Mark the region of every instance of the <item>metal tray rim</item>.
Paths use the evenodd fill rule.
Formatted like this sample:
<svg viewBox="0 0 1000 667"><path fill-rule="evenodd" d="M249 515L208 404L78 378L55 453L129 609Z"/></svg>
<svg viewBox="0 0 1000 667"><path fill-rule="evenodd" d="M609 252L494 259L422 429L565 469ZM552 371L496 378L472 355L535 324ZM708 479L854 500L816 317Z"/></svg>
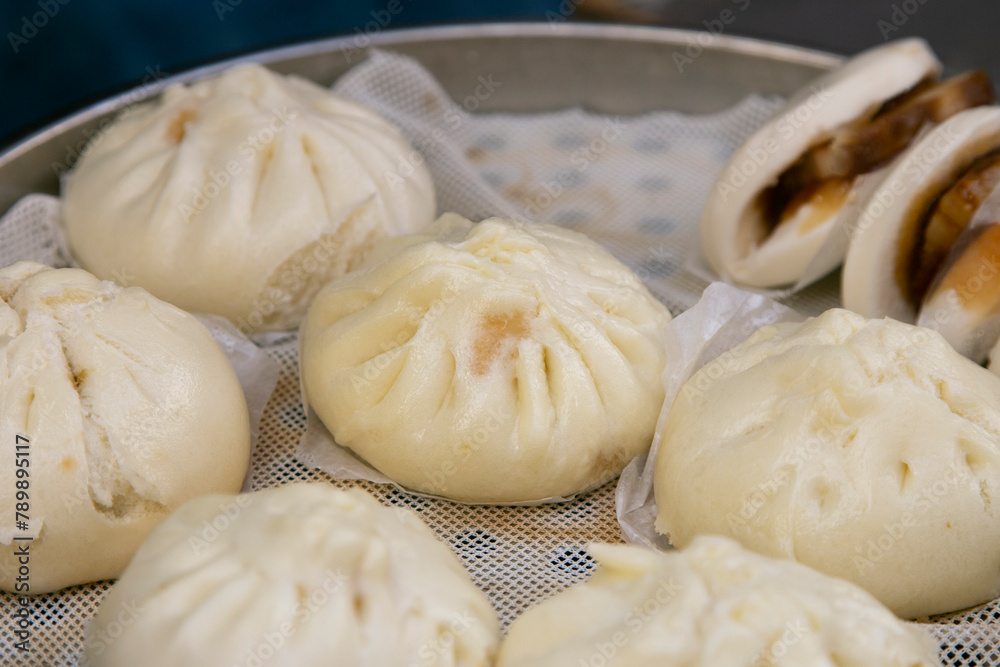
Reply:
<svg viewBox="0 0 1000 667"><path fill-rule="evenodd" d="M401 43L425 42L488 37L514 39L521 37L582 38L684 45L706 32L678 28L590 23L506 22L392 29L371 36L370 47L387 47ZM0 152L0 168L20 157L62 132L117 109L155 95L170 85L188 82L246 62L272 63L322 53L332 53L355 46L356 35L343 35L258 51L180 72L147 86L134 88L85 107L39 130ZM712 36L711 48L716 51L769 57L776 60L830 69L843 61L843 57L823 51L747 37L720 34Z"/></svg>

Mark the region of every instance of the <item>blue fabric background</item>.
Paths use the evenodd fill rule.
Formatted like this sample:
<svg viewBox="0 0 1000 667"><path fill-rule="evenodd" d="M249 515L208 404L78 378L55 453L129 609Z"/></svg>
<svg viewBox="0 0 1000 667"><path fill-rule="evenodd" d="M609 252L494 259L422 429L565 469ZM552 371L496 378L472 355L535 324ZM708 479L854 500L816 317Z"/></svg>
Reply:
<svg viewBox="0 0 1000 667"><path fill-rule="evenodd" d="M340 34L353 34L355 28L373 20L372 12L384 12L390 0L296 0L292 2L249 0L0 0L0 25L4 41L0 46L0 147L80 107L135 85L158 67L162 72L175 73L194 65L258 49ZM544 17L546 10L557 8L560 0L399 0L403 9L391 18L390 28L436 23Z"/></svg>

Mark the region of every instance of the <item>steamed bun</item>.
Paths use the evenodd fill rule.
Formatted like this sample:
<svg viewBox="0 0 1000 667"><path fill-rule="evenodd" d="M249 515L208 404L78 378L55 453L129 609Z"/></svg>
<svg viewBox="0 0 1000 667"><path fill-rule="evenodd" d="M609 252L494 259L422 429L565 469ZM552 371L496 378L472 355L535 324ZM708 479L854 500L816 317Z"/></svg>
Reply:
<svg viewBox="0 0 1000 667"><path fill-rule="evenodd" d="M740 346L705 366L685 384L664 419L654 481L658 514L655 527L681 549L700 534L724 534L763 554L790 558L860 585L901 616L910 618L962 609L1000 596L1000 525L991 498L1000 491L1000 378L955 352L937 332L890 320L871 320L837 308L803 323L763 327Z"/></svg>
<svg viewBox="0 0 1000 667"><path fill-rule="evenodd" d="M375 113L301 78L279 75L257 65L244 65L196 83L169 87L159 99L128 110L90 144L63 184L63 219L71 249L82 266L102 278L144 287L156 296L188 310L224 315L245 332L291 329L298 325L316 291L328 280L352 268L379 237L418 230L434 220L435 202L431 176L401 133Z"/></svg>
<svg viewBox="0 0 1000 667"><path fill-rule="evenodd" d="M0 440L11 456L0 471L0 589L41 594L72 585L118 576L146 535L174 509L199 494L238 491L246 473L250 454L249 421L244 397L233 368L206 328L191 316L137 288L123 288L77 269L54 269L31 262L19 262L0 270ZM29 581L17 581L19 537L30 537ZM18 527L15 506L18 490L27 492L29 531ZM28 439L26 466L15 465L15 443Z"/></svg>
<svg viewBox="0 0 1000 667"><path fill-rule="evenodd" d="M571 495L607 482L650 443L664 395L660 378L665 362L663 331L671 316L628 269L586 236L553 226L491 219L476 224L450 213L420 234L390 239L376 249L364 269L332 282L319 293L310 310L301 337L301 370L307 401L340 444L353 450L388 477L413 490L469 502L519 502Z"/></svg>
<svg viewBox="0 0 1000 667"><path fill-rule="evenodd" d="M105 597L86 637L88 663L94 667L265 665L277 667L309 667L334 664L358 667L490 667L500 638L496 614L453 553L410 511L386 508L360 489L342 491L322 483L297 483L247 495L202 497L183 506L149 536L123 575Z"/></svg>
<svg viewBox="0 0 1000 667"><path fill-rule="evenodd" d="M593 665L612 667L645 667L651 665L698 667L792 666L799 667L925 667L938 664L935 642L924 631L901 621L863 590L845 581L826 576L793 561L770 559L745 550L729 539L703 535L682 552L661 553L634 546L594 544L589 549L600 566L589 582L581 583L527 611L513 623L501 647L497 667L575 667Z"/></svg>

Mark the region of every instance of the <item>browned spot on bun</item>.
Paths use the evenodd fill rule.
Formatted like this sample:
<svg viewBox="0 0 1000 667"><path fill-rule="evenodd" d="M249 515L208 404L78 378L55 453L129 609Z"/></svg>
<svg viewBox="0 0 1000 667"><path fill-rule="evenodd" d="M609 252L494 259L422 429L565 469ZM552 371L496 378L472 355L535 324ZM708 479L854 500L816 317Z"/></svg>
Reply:
<svg viewBox="0 0 1000 667"><path fill-rule="evenodd" d="M86 369L82 369L76 370L71 369L71 377L73 384L74 388L78 390L87 378L88 372Z"/></svg>
<svg viewBox="0 0 1000 667"><path fill-rule="evenodd" d="M194 119L196 115L194 111L189 109L184 109L179 112L170 122L167 127L166 134L167 139L175 144L179 144L185 136L185 126L187 122Z"/></svg>
<svg viewBox="0 0 1000 667"><path fill-rule="evenodd" d="M620 473L627 463L627 456L625 452L617 449L613 450L605 450L599 451L590 470L594 479L608 480Z"/></svg>
<svg viewBox="0 0 1000 667"><path fill-rule="evenodd" d="M67 472L72 471L76 467L76 463L72 458L68 457L64 457L60 462L60 469Z"/></svg>
<svg viewBox="0 0 1000 667"><path fill-rule="evenodd" d="M475 342L473 346L472 371L477 375L484 375L506 350L509 359L515 359L517 354L516 341L526 336L529 332L529 324L523 312L512 313L487 316L482 322Z"/></svg>

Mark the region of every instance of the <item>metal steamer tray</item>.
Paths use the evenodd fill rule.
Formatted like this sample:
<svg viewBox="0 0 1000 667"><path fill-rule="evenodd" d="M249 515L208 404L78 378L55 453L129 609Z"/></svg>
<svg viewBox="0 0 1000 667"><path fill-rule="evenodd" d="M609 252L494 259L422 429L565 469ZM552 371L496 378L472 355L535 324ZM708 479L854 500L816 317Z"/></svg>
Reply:
<svg viewBox="0 0 1000 667"><path fill-rule="evenodd" d="M243 62L262 62L278 72L300 74L325 86L359 62L368 48L384 48L413 57L426 67L457 102L473 95L480 75L488 71L505 84L475 106L476 111L544 112L576 106L600 113L631 115L666 109L703 114L726 109L750 93L787 95L842 60L838 56L761 41L717 35L708 40L694 32L659 28L545 23L439 27L383 32L365 40L361 49L358 36L329 39L257 53L159 79L85 109L34 134L0 154L0 211L6 211L19 197L34 192L57 193L59 172L72 162L89 139L120 109L154 95L171 84L196 80ZM698 56L680 72L673 54Z"/></svg>
<svg viewBox="0 0 1000 667"><path fill-rule="evenodd" d="M363 40L358 36L329 39L257 53L160 79L87 108L44 129L0 153L0 212L6 212L20 197L32 193L58 194L58 178L92 137L120 109L154 95L170 84L191 81L247 61L262 62L280 73L295 73L327 86L363 59L368 48L378 48L411 56L424 66L455 101L476 112L544 112L579 107L591 112L631 116L667 109L699 115L728 109L750 94L787 96L842 61L839 56L749 39L661 28L546 23L456 26L382 32ZM533 507L466 506L402 493L391 487L357 482L384 503L414 509L461 558L475 581L490 597L505 628L522 610L588 576L595 568L584 547L591 541L622 541L615 515L613 482L566 503ZM110 583L100 582L34 598L31 653L27 657L14 651L13 595L0 594L0 661L4 664L67 665L80 663L84 628ZM306 468L295 459L295 445L306 424L299 395L295 345L269 349L284 371L260 425L260 440L253 461L252 483L255 490L298 480L330 480L324 473ZM942 642L942 660L951 665L979 665L1000 662L997 634L990 627L1000 616L994 604L932 622L929 627ZM480 77L489 72L504 84L483 100L474 96Z"/></svg>

